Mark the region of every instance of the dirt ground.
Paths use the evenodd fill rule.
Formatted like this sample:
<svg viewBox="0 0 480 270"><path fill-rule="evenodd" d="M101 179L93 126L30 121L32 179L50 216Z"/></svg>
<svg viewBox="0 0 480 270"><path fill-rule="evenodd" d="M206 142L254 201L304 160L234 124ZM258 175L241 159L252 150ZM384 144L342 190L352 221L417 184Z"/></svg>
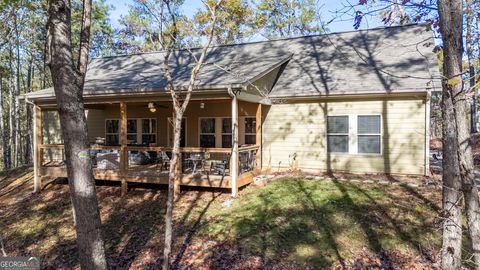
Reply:
<svg viewBox="0 0 480 270"><path fill-rule="evenodd" d="M318 180L302 176L277 178L264 187L251 186L240 191L240 197L231 203L229 193L209 190L183 190L174 212L174 246L172 258L176 269L416 269L435 269L439 235L435 219L440 200L440 192L436 189L393 185L369 184L354 181ZM32 173L28 167L5 174L0 174L0 231L8 256L38 256L42 263L42 269L79 269L68 187L64 180L47 184L40 194L32 194ZM132 185L127 196L121 197L119 187L107 182L97 181L97 191L108 263L112 269L159 269L162 261L165 202L167 194L164 187Z"/></svg>

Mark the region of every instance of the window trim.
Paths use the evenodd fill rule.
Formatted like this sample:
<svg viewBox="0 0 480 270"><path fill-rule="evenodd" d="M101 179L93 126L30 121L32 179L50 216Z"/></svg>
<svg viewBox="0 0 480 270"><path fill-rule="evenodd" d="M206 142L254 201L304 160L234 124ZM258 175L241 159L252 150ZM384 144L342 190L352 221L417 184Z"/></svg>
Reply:
<svg viewBox="0 0 480 270"><path fill-rule="evenodd" d="M155 135L155 143L158 144L158 119L154 117L141 117L137 118L127 118L127 126L128 124L128 120L136 120L137 124L137 132L135 133L127 133L127 137L128 139L128 135L136 135L136 143L139 144L138 142L142 142L142 135ZM120 128L121 130L120 123L120 118L105 118L104 124L105 130L104 129L105 139L105 144L107 139L107 135L118 135L119 141L119 146L120 144ZM153 133L143 133L142 126L142 120L144 119L154 119L156 122L156 128ZM107 133L107 127L106 123L111 120L117 120L119 123L119 128L118 133Z"/></svg>
<svg viewBox="0 0 480 270"><path fill-rule="evenodd" d="M368 156L383 156L384 152L383 123L383 115L379 113L380 114L370 113L363 114L328 114L325 120L325 151L327 154L342 155ZM358 153L358 135L371 135L380 136L380 153ZM380 133L370 134L372 133L364 134L358 134L358 116L380 116ZM328 135L348 135L349 151L347 152L328 152ZM349 125L348 134L344 133L328 133L328 116L347 116Z"/></svg>
<svg viewBox="0 0 480 270"><path fill-rule="evenodd" d="M149 117L145 118L137 118L137 142L139 139L142 145L143 143L143 135L154 135L156 141L153 143L158 145L158 138L157 134L158 128L158 122L157 118ZM141 122L146 119L151 120L155 120L155 128L153 133L143 133L143 123Z"/></svg>
<svg viewBox="0 0 480 270"><path fill-rule="evenodd" d="M257 121L256 117L252 116L244 116L243 119L243 141L245 145L246 143L245 144L246 138L246 136L255 136L255 145L258 145L258 142L256 141L257 129L257 125L256 121ZM256 132L252 133L247 133L245 128L246 126L246 119L253 119L255 122L254 131Z"/></svg>
<svg viewBox="0 0 480 270"><path fill-rule="evenodd" d="M117 135L118 137L118 145L120 145L120 119L118 118L105 118L104 122L104 126L105 130L104 129L105 141L105 145L107 145L107 136L110 135ZM116 133L108 133L107 130L107 121L111 121L114 120L118 121L118 132Z"/></svg>
<svg viewBox="0 0 480 270"><path fill-rule="evenodd" d="M220 117L220 122L221 124L220 129L220 133L221 135L220 144L224 143L223 142L223 136L226 135L230 135L228 136L232 137L233 128L233 122L231 117ZM223 130L223 120L225 119L230 119L231 123L231 131L228 133L224 133ZM233 146L233 140L232 142L232 146ZM224 148L223 145L221 145L222 147L223 148ZM233 148L232 147L228 147L231 148ZM227 148L226 146L225 148Z"/></svg>
<svg viewBox="0 0 480 270"><path fill-rule="evenodd" d="M355 140L356 142L356 147L355 151L357 155L376 156L382 156L383 154L383 119L382 114L357 114L353 116L355 116L355 121L356 119L357 126L355 130L356 136ZM379 116L380 118L380 128L379 133L365 133L359 134L358 131L358 120L359 116ZM359 153L358 150L358 137L361 136L379 136L380 138L380 153Z"/></svg>
<svg viewBox="0 0 480 270"><path fill-rule="evenodd" d="M139 128L138 127L138 119L134 118L127 118L127 145L128 143L128 136L131 135L135 135L136 139L135 141L137 141L134 143L138 144L138 138L139 140L138 132ZM128 133L128 121L131 120L135 120L136 124L136 132L134 133Z"/></svg>
<svg viewBox="0 0 480 270"><path fill-rule="evenodd" d="M219 134L221 138L221 120L217 120L219 119L223 119L222 118L222 117L198 117L198 137L197 139L198 147L202 147L200 146L201 138L200 140L201 135L213 135L215 139L215 147L213 148L217 148L217 142L218 136ZM202 133L201 130L201 120L204 119L214 119L215 126L213 127L215 128L214 133ZM220 122L220 129L217 128L217 127L219 123L217 122ZM221 144L221 139L220 141L220 146ZM224 117L223 118L227 118L228 117Z"/></svg>
<svg viewBox="0 0 480 270"><path fill-rule="evenodd" d="M351 140L351 127L352 125L350 119L350 115L343 114L339 114L337 115L327 115L327 117L325 125L326 142L325 144L326 148L326 152L330 154L341 154L339 155L351 154L352 143ZM330 152L328 148L328 137L329 135L336 136L334 135L341 136L347 136L348 148L346 152ZM328 130L328 117L347 117L348 127L348 129L346 133L329 133Z"/></svg>
<svg viewBox="0 0 480 270"><path fill-rule="evenodd" d="M173 132L173 117L167 117L167 143L168 147L173 147L173 145L170 141L170 138L174 135ZM185 132L184 130L185 136L185 147L188 147L188 126L187 117L182 117L182 121L185 120Z"/></svg>

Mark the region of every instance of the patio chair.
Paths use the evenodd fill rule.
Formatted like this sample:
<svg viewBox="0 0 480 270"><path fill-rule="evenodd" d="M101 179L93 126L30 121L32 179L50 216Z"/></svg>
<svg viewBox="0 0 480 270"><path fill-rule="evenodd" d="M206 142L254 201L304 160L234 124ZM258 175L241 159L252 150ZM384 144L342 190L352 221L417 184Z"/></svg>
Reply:
<svg viewBox="0 0 480 270"><path fill-rule="evenodd" d="M229 170L230 164L230 154L227 154L223 156L223 158L218 161L213 161L211 167L210 166L210 171L216 174L224 176L226 175L226 171Z"/></svg>
<svg viewBox="0 0 480 270"><path fill-rule="evenodd" d="M162 151L160 151L158 152L157 161L157 169L159 165L160 167L160 171L162 171L165 169L167 169L168 171L170 164L170 159L166 152Z"/></svg>

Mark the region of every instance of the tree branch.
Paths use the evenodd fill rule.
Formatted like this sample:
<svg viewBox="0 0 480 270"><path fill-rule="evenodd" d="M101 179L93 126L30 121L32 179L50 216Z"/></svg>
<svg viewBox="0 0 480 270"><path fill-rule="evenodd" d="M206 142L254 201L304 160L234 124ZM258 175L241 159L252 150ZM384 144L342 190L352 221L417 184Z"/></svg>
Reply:
<svg viewBox="0 0 480 270"><path fill-rule="evenodd" d="M80 35L80 50L78 59L77 70L79 74L79 85L83 89L84 80L87 67L90 44L91 15L92 0L84 0L83 4L82 23Z"/></svg>

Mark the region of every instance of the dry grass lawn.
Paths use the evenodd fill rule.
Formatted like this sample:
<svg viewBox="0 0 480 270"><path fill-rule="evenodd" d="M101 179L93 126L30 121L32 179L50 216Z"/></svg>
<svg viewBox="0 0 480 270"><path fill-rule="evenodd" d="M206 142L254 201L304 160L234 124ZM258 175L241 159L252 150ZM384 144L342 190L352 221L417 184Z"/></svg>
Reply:
<svg viewBox="0 0 480 270"><path fill-rule="evenodd" d="M249 187L241 191L240 196L229 208L221 205L230 198L228 193L192 190L183 192L175 210L175 241L173 259L178 269L348 269L409 269L416 266L426 269L436 268L435 257L440 244L440 231L436 220L441 195L439 190L386 185L356 183L331 180L311 180L299 177L290 177L275 181L264 187ZM4 240L6 252L10 255L39 256L45 269L66 269L79 268L67 183L58 182L48 185L41 193L32 195L32 174L28 168L0 176L0 233ZM109 265L114 269L158 269L162 260L163 242L163 228L166 194L164 189L148 189L143 186L133 186L127 196L121 198L119 186L109 186L100 181L97 188Z"/></svg>

